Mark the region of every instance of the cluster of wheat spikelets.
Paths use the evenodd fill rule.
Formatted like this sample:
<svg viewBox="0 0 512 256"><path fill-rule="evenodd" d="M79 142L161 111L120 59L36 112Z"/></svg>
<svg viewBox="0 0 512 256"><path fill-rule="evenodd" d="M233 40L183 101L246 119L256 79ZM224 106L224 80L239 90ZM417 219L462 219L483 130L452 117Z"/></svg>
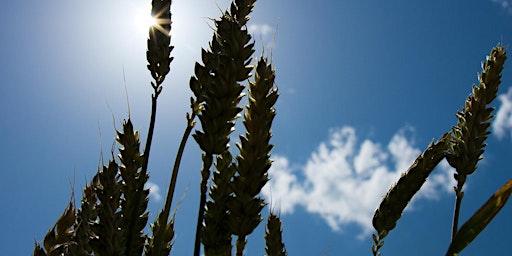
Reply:
<svg viewBox="0 0 512 256"><path fill-rule="evenodd" d="M490 54L482 66L483 71L479 75L479 85L473 85L473 91L466 100L464 107L456 116L458 121L456 126L446 133L436 142L429 145L384 197L373 218L373 225L377 233L373 235L374 244L372 248L373 255L380 255L379 249L384 245L383 240L396 225L406 207L412 198L420 189L439 162L446 158L448 162L456 171L454 177L458 185L454 188L456 197L452 234L452 241L446 255L452 256L463 250L492 219L503 206L512 192L511 187L512 179L499 190L459 229L458 221L460 212L460 206L464 195L463 186L468 176L477 169L477 164L482 158L487 137L490 133L489 128L494 108L489 106L496 97L501 80L501 74L506 57L506 52L504 48L498 45L492 49Z"/></svg>
<svg viewBox="0 0 512 256"><path fill-rule="evenodd" d="M72 200L53 228L48 231L42 245L35 243L34 255L170 255L174 236L174 215L171 208L181 158L187 141L198 119L202 128L192 135L202 151L201 182L194 255L200 256L201 244L205 255L243 255L247 238L263 220L261 212L266 203L259 193L268 180L268 172L271 165L271 126L276 113L274 107L279 95L275 86L275 70L264 56L253 62L254 42L247 30L247 24L256 0L235 0L214 24L215 31L208 48L201 51L201 62L197 62L189 84L194 95L191 99L191 112L186 115L186 128L176 156L165 204L150 226L151 234L144 233L148 220L148 189L143 188L149 177L148 162L156 119L157 101L172 61L170 39L171 23L170 0L152 0L152 14L159 23L150 28L147 43L147 67L152 77L152 104L147 138L142 151L139 136L129 117L117 132L118 154L98 169L97 173L85 188L79 209ZM436 166L445 158L456 171L456 198L452 240L447 255L453 256L465 248L492 219L503 206L512 192L512 180L495 193L466 223L459 228L458 219L465 181L477 168L478 161L482 158L493 109L489 105L496 97L506 54L504 47L496 46L483 65L483 71L479 76L479 85L475 85L462 110L457 115L458 124L428 146L384 197L373 218L373 225L376 230L372 252L377 255L384 244L383 240L396 225L408 203L420 189ZM280 218L270 212L265 231L266 253L271 256L286 255ZM243 119L245 133L239 136L236 155L230 147L230 137L239 118ZM246 90L248 104L241 106Z"/></svg>
<svg viewBox="0 0 512 256"><path fill-rule="evenodd" d="M147 67L153 79L150 85L153 89L151 114L145 146L142 152L138 133L134 128L129 117L124 123L116 138L119 145L117 159L112 152L112 159L100 169L84 190L79 210L72 200L53 228L46 235L42 246L36 243L33 255L170 255L174 233L174 218L170 211L181 157L187 140L198 117L203 131L196 131L193 135L200 148L204 151L202 158L203 163L200 201L196 237L195 255L199 255L202 243L205 255L232 255L232 239L236 236L236 255L242 255L248 237L262 221L261 210L267 203L258 195L268 179L268 171L271 165L270 152L273 147L270 143L272 122L275 115L274 105L279 97L274 83L275 71L266 58L261 57L254 68L251 64L254 51L254 43L247 30L246 24L253 9L255 0L235 0L215 23L215 32L208 50L202 50L201 58L202 64L196 63L194 75L190 81L190 87L195 96L191 99L191 113L187 113L187 126L177 154L168 193L164 207L150 226L152 235L143 233L148 221L148 189L143 188L149 177L147 169L155 121L158 97L162 91L162 84L170 71L171 55L170 36L171 24L170 1L152 0L152 15L159 22L150 29L147 44ZM269 255L287 255L281 237L282 231L279 217L271 213L268 219L265 237L267 244L265 249ZM236 121L244 108L243 122L246 129L245 135L240 135L239 154L234 158L229 150L229 140ZM248 88L248 105L240 106L246 86L241 83L248 81L254 69L255 75Z"/></svg>

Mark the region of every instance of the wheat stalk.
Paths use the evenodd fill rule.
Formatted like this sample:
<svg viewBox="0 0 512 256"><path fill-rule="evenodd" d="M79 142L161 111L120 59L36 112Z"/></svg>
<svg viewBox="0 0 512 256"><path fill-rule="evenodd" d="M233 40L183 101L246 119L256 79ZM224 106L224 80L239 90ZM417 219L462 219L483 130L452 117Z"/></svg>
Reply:
<svg viewBox="0 0 512 256"><path fill-rule="evenodd" d="M490 126L490 120L494 117L492 113L495 108L487 106L497 97L498 88L501 81L501 73L506 57L506 53L503 47L497 46L492 49L486 61L482 66L483 71L478 75L479 85L473 85L473 91L466 101L463 110L457 113L458 124L452 128L452 133L449 150L446 157L449 163L458 172L453 176L457 182L457 186L455 188L456 198L452 231L452 239L455 237L458 229L458 221L461 203L464 195L463 188L468 175L472 174L477 168L478 161L482 159L482 155L486 146L485 141L490 133L488 129Z"/></svg>
<svg viewBox="0 0 512 256"><path fill-rule="evenodd" d="M149 37L147 41L148 50L147 51L147 57L148 63L147 67L155 81L151 83L154 90L152 98L152 112L148 137L146 145L145 158L145 165L143 165L143 170L147 169L147 164L149 156L149 152L155 119L157 98L162 89L161 85L170 69L170 64L173 59L170 54L174 47L170 45L170 33L172 21L171 20L172 15L170 9L172 1L168 0L152 0L152 8L151 12L152 16L156 21L156 24L149 29ZM174 236L174 219L169 220L170 211L179 165L185 144L191 129L190 120L189 123L188 133L186 132L178 151L164 208L158 215L151 227L154 236L148 238L148 242L145 248L146 255L169 255L172 246L171 242Z"/></svg>
<svg viewBox="0 0 512 256"><path fill-rule="evenodd" d="M270 127L275 114L273 106L277 98L277 91L274 87L274 72L263 57L257 70L256 81L250 84L250 102L244 123L247 129L246 135L240 137L241 142L238 146L241 152L237 159L239 166L235 164L228 150L229 137L242 109L238 106L243 96L244 86L238 83L249 79L254 45L246 27L248 16L254 6L255 0L235 0L219 20L215 20L216 30L208 51L202 50L202 65L197 63L190 85L195 97L191 99L192 114L187 114L187 127L177 154L165 207L151 226L154 237L149 237L142 231L147 223L148 189L143 188L148 179L147 170L156 117L157 99L162 90L162 84L169 71L169 65L172 60L169 34L171 27L170 1L152 0L152 14L159 23L150 29L147 52L148 68L154 81L150 83L153 89L150 121L144 150L141 154L139 135L134 129L130 118L123 122L121 131L117 131L116 140L119 144L118 164L113 157L107 166L103 166L84 190L81 208L76 212L72 202L45 238L42 247L36 243L34 251L36 255L142 255L144 249L145 255L169 255L174 234L174 220L169 215L179 164L187 138L195 124L195 117L199 118L204 131L196 131L194 137L203 151L203 160L200 208L198 218L198 236L202 235L206 250L210 255L231 254L232 229L237 231L238 237L237 247L240 255L247 236L261 220L261 209L265 204L262 198L256 197L268 178L267 172L270 165ZM238 196L244 205L232 208L239 211L251 204L257 205L257 209L249 214L245 220L237 213L237 221L230 222L230 206L233 196ZM213 181L216 186L212 187L203 229L203 213L213 156L217 156ZM242 183L233 180L235 172L237 179L257 178L257 184L244 191L240 190ZM231 190L231 186L238 186L238 192ZM239 223L239 227L232 227L232 223ZM200 253L196 245L195 254ZM246 226L247 221L255 223Z"/></svg>
<svg viewBox="0 0 512 256"><path fill-rule="evenodd" d="M465 107L461 112L457 113L458 123L451 131L447 133L437 142L432 144L420 155L409 169L390 190L382 201L373 218L373 225L378 233L373 235L374 244L372 248L373 255L380 255L379 249L383 246L383 239L395 226L403 211L414 194L419 190L434 167L445 157L451 166L455 168L457 172L454 176L457 182L455 189L456 199L453 225L452 230L452 239L456 236L458 229L458 221L461 202L464 194L462 189L467 177L475 171L484 151L485 141L489 133L488 129L494 108L488 106L496 97L504 62L506 58L505 50L500 46L493 48L487 60L483 65L483 71L479 76L480 86L473 85L473 92L466 101Z"/></svg>
<svg viewBox="0 0 512 256"><path fill-rule="evenodd" d="M202 50L201 56L203 65L196 63L195 70L195 76L190 79L190 87L196 98L192 100L193 113L197 113L203 131L196 131L193 137L204 152L203 157L203 166L201 172L202 180L200 186L201 193L198 214L194 255L199 256L201 232L203 224L204 209L206 202L207 185L210 175L210 170L213 160L213 155L220 154L228 149L229 137L234 128L235 120L239 115L241 109L238 105L243 96L242 92L244 88L239 82L247 80L252 69L250 65L254 44L250 42L251 38L245 27L249 15L255 1L236 1L230 5L230 11L226 11L219 20L214 21L216 31L211 41L209 50Z"/></svg>

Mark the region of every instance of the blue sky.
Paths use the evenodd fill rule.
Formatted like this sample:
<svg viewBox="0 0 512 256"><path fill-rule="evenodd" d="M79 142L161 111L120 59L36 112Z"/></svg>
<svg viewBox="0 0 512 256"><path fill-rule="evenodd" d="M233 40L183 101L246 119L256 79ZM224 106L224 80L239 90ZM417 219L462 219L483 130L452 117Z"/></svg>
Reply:
<svg viewBox="0 0 512 256"><path fill-rule="evenodd" d="M257 47L272 55L280 93L273 130L274 164L270 174L272 179L263 194L275 209L279 209L284 223L284 240L290 255L371 255L371 217L383 194L426 146L456 124L455 114L463 105L480 70L480 64L493 46L500 42L507 46L512 44L512 1L504 0L443 1L319 1L259 0L248 27L254 34ZM149 12L149 1L124 0L100 1L20 1L6 0L0 10L0 105L1 133L4 143L0 157L3 167L0 183L0 225L4 230L0 235L0 246L4 255L29 255L35 241L41 241L66 206L73 186L79 196L84 185L96 172L102 150L106 158L113 144L114 130L128 114L126 87L133 122L145 138L150 108L150 76L145 67L146 30L138 24L139 17ZM154 213L164 205L159 195L165 193L175 152L185 126L185 117L189 104L188 82L202 47L206 47L212 35L208 17L219 17L219 8L226 9L229 0L175 0L172 7L173 17L172 40L174 61L160 97L155 136L149 167L153 189L149 210ZM443 255L449 244L454 197L452 190L452 169L442 163L386 240L382 255ZM465 220L496 190L512 177L512 68L506 63L498 99L494 102L497 114L480 169L468 179L461 218ZM191 255L198 200L200 150L191 139L185 153L176 192L183 200L176 216L175 255ZM507 255L512 209L508 204L482 234L462 255ZM263 255L263 229L258 228L248 242L247 255Z"/></svg>

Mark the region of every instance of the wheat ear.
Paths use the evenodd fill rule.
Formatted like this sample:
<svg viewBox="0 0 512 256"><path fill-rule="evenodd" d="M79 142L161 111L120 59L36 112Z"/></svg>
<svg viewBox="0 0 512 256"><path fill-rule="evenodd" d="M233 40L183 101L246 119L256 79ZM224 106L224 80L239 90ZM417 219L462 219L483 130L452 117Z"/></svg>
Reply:
<svg viewBox="0 0 512 256"><path fill-rule="evenodd" d="M285 246L282 240L282 224L280 218L275 214L271 212L268 217L267 222L265 236L266 245L265 250L268 256L286 256L287 254Z"/></svg>
<svg viewBox="0 0 512 256"><path fill-rule="evenodd" d="M190 87L196 98L192 100L193 110L197 113L203 131L196 131L193 137L204 152L203 157L203 166L201 171L200 198L196 231L196 238L194 250L194 255L198 256L200 249L200 240L203 223L204 209L206 202L207 185L210 175L210 170L213 160L213 155L220 154L228 149L229 136L234 129L235 119L239 117L241 109L238 105L243 96L242 92L244 88L239 82L247 80L252 69L250 65L254 44L250 42L251 38L245 27L248 17L247 15L251 12L254 1L237 1L231 4L230 11L226 11L219 20L214 21L216 31L211 41L209 50L202 50L201 56L203 64L195 63L195 76L190 79Z"/></svg>
<svg viewBox="0 0 512 256"><path fill-rule="evenodd" d="M149 190L143 187L148 178L147 173L142 171L142 167L145 157L141 155L140 150L139 132L134 130L130 119L124 122L122 131L117 131L117 141L121 146L119 149L119 158L122 164L119 166L120 170L120 174L123 181L121 189L123 195L120 206L123 217L120 226L122 231L125 252L124 255L141 255L146 238L143 230L147 223L148 216L147 207Z"/></svg>
<svg viewBox="0 0 512 256"><path fill-rule="evenodd" d="M93 230L98 217L97 199L98 200L95 190L95 187L98 186L99 178L99 174L97 173L92 180L84 189L81 201L81 205L76 214L75 229L75 240L77 244L77 248L73 255L82 256L88 256L93 253L93 249L90 242L93 239L97 236Z"/></svg>
<svg viewBox="0 0 512 256"><path fill-rule="evenodd" d="M115 255L119 255L124 253L121 235L120 225L122 216L119 210L121 199L121 184L119 180L119 171L118 166L114 161L110 161L107 166L103 166L103 169L99 171L95 178L91 183L97 200L95 214L97 218L90 227L95 235L91 236L89 242L95 254Z"/></svg>
<svg viewBox="0 0 512 256"><path fill-rule="evenodd" d="M236 166L232 163L233 157L229 151L225 151L222 155L218 156L215 163L216 171L213 172L212 183L209 193L210 200L207 201L204 219L204 226L201 235L201 241L204 246L204 252L206 256L230 256L232 249L232 235L229 228L230 213L228 209L228 204L232 198L232 194L231 181L236 171Z"/></svg>
<svg viewBox="0 0 512 256"><path fill-rule="evenodd" d="M76 243L73 238L74 235L73 226L75 222L75 208L74 204L71 200L63 213L59 218L56 223L54 227L48 231L44 239L43 243L44 249L37 243L35 244L34 255L70 255L72 251L72 247L76 246Z"/></svg>
<svg viewBox="0 0 512 256"><path fill-rule="evenodd" d="M455 168L456 172L454 177L457 182L455 189L456 198L452 231L452 239L456 235L458 228L458 221L461 203L464 195L463 189L467 176L473 173L477 168L478 161L482 159L482 155L486 146L485 141L490 133L488 129L490 126L490 120L494 117L492 113L495 108L487 106L497 97L498 88L501 81L501 75L506 57L506 53L503 47L497 46L492 49L486 61L482 65L482 73L478 75L479 85L473 85L473 91L466 101L463 110L457 113L458 124L452 128L452 133L449 150L446 157L450 165Z"/></svg>
<svg viewBox="0 0 512 256"><path fill-rule="evenodd" d="M173 1L167 0L152 0L152 6L151 15L156 20L156 24L149 28L149 37L147 41L147 52L148 68L154 80L151 84L154 90L152 98L152 112L148 137L148 142L146 143L145 160L147 164L149 153L149 148L151 144L150 136L152 136L152 129L154 125L156 110L156 100L162 89L161 85L170 70L170 64L174 58L169 55L174 48L170 44L171 36L170 34L172 21L171 20L172 15L170 8ZM148 242L145 247L145 251L146 255L169 255L172 245L172 240L174 236L174 219L169 220L170 211L179 165L184 146L184 141L180 145L180 149L177 154L177 159L173 171L168 193L164 208L158 215L151 227L153 236L148 238ZM183 139L186 141L188 135ZM143 170L148 167L146 165Z"/></svg>
<svg viewBox="0 0 512 256"><path fill-rule="evenodd" d="M404 210L412 198L420 189L425 182L428 176L445 156L445 152L447 148L447 142L449 139L449 133L447 133L436 142L430 144L422 154L420 154L409 168L401 177L398 181L388 192L383 199L379 207L375 212L372 223L378 235L373 235L374 244L372 250L374 255L379 255L378 250L382 247L383 243L382 239L386 237L389 231L393 229L400 218Z"/></svg>
<svg viewBox="0 0 512 256"><path fill-rule="evenodd" d="M262 208L266 205L264 199L258 196L261 190L268 180L268 171L271 165L270 154L273 145L270 144L271 132L271 127L275 114L274 104L276 103L278 97L278 93L274 83L275 76L275 72L270 64L268 64L267 59L262 57L257 63L255 81L249 83L249 104L245 113L243 122L246 129L245 136L240 136L240 142L237 146L241 152L237 157L237 174L233 181L233 186L234 198L230 201L229 208L232 216L230 219L230 225L233 234L237 235L237 255L242 255L246 240L246 236L253 232L262 220L261 213Z"/></svg>

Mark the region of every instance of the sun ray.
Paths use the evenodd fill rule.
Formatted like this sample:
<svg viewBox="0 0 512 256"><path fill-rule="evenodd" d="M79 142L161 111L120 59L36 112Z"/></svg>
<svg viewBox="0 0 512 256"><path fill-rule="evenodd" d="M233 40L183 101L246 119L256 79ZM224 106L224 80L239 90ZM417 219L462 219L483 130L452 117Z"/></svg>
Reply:
<svg viewBox="0 0 512 256"><path fill-rule="evenodd" d="M164 12L168 11L168 6L164 6L163 8L153 15L152 16L154 22L150 28L155 28L165 35L169 35L170 31L170 28L168 29L165 28L166 25L169 26L173 23L170 19L170 14L165 14Z"/></svg>

